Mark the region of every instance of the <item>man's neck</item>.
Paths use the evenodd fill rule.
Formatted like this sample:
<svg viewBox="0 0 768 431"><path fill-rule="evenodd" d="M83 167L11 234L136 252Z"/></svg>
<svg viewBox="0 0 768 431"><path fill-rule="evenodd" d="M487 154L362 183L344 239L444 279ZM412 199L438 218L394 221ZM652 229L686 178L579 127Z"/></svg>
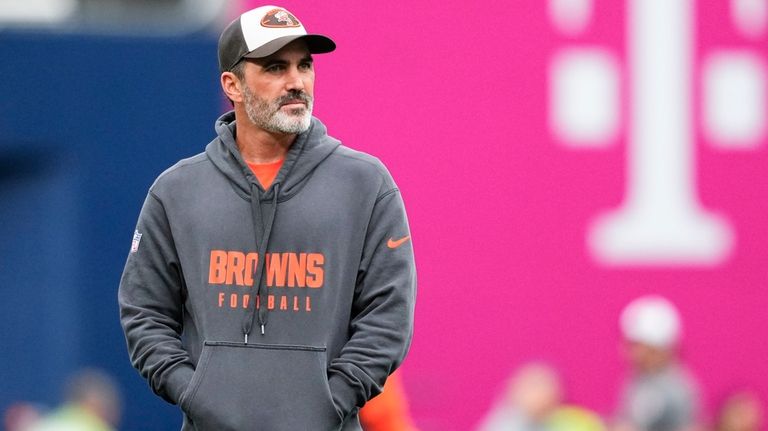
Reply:
<svg viewBox="0 0 768 431"><path fill-rule="evenodd" d="M285 155L296 138L296 134L286 134L270 132L260 128L252 123L246 115L238 116L236 139L236 143L242 157L246 163L259 164L263 164L276 162L285 158Z"/></svg>

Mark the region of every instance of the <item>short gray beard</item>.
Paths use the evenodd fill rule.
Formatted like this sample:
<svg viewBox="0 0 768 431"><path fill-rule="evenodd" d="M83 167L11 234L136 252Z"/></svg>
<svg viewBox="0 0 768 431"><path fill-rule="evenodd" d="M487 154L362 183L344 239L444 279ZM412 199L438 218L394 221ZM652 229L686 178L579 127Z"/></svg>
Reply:
<svg viewBox="0 0 768 431"><path fill-rule="evenodd" d="M313 98L304 92L295 92L278 98L273 101L269 101L256 95L245 85L243 91L245 110L250 121L255 125L267 131L275 133L292 134L297 134L302 133L308 130L310 126L313 106ZM292 109L287 112L281 111L281 105L286 101L292 99L300 99L306 102L306 107L300 108Z"/></svg>

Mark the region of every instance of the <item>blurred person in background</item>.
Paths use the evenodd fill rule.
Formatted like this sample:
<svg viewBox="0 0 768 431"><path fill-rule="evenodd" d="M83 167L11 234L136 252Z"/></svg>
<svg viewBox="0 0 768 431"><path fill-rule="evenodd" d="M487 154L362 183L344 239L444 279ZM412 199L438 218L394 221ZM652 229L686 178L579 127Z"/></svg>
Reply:
<svg viewBox="0 0 768 431"><path fill-rule="evenodd" d="M121 404L119 391L117 386L111 377L102 371L90 369L79 372L72 377L67 384L64 405L47 415L38 423L26 429L30 431L113 431L119 422L121 414Z"/></svg>
<svg viewBox="0 0 768 431"><path fill-rule="evenodd" d="M650 295L636 299L626 306L620 315L620 325L624 340L624 350L632 371L625 384L621 395L618 416L614 425L614 431L682 431L699 429L698 416L698 400L696 387L690 374L681 364L678 355L678 347L681 336L681 320L675 306L662 296Z"/></svg>
<svg viewBox="0 0 768 431"><path fill-rule="evenodd" d="M552 367L541 363L530 363L523 366L514 374L502 399L485 418L477 431L603 431L604 427L600 418L591 411L575 406L562 405L563 391L559 375Z"/></svg>
<svg viewBox="0 0 768 431"><path fill-rule="evenodd" d="M399 372L394 372L387 380L383 388L382 393L367 402L364 407L360 410L360 419L361 425L364 431L417 431L409 413L407 398Z"/></svg>
<svg viewBox="0 0 768 431"><path fill-rule="evenodd" d="M760 401L756 395L750 392L740 392L730 396L726 400L721 409L717 420L716 431L759 431L763 430L764 416L764 412Z"/></svg>
<svg viewBox="0 0 768 431"><path fill-rule="evenodd" d="M12 405L6 409L3 420L4 428L5 431L29 431L33 425L38 423L42 416L41 409L33 404L25 402L19 402Z"/></svg>

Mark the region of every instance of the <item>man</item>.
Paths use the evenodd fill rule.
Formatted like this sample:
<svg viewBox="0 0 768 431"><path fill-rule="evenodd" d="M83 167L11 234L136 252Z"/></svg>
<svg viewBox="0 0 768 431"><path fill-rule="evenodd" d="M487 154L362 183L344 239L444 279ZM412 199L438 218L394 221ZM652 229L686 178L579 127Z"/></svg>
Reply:
<svg viewBox="0 0 768 431"><path fill-rule="evenodd" d="M118 424L121 414L121 396L117 385L110 376L102 371L93 369L86 369L75 374L68 380L65 402L62 406L46 416L40 421L25 429L29 431L64 431L68 430L87 431L113 431Z"/></svg>
<svg viewBox="0 0 768 431"><path fill-rule="evenodd" d="M389 173L377 159L342 146L312 114L314 71L311 54L333 52L335 43L322 35L309 35L294 15L282 8L265 6L244 13L221 33L218 50L222 89L235 108L216 121L217 136L200 155L181 161L162 174L151 187L140 215L119 290L121 318L132 362L160 397L179 405L184 414L183 430L360 430L357 410L375 395L404 358L411 339L415 293L415 270L408 225L401 196Z"/></svg>
<svg viewBox="0 0 768 431"><path fill-rule="evenodd" d="M549 365L537 362L530 362L520 367L514 374L508 385L507 393L489 412L478 427L477 431L604 431L604 427L598 415L582 407L563 404L563 387L561 379L557 371Z"/></svg>
<svg viewBox="0 0 768 431"><path fill-rule="evenodd" d="M613 431L689 431L698 429L697 419L698 403L695 386L691 377L678 361L677 348L681 332L681 324L679 314L675 306L665 298L653 294L633 300L622 312L620 320L621 329L625 339L626 353L632 368L632 374L624 386L618 418Z"/></svg>

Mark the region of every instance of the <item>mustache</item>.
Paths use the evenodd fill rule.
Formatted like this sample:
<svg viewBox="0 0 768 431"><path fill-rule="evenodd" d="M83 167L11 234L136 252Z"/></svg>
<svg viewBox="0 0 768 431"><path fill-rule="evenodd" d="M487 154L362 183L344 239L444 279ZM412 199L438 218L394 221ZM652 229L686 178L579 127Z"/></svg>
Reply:
<svg viewBox="0 0 768 431"><path fill-rule="evenodd" d="M302 91L292 91L287 94L276 99L275 102L279 107L285 104L294 102L298 100L308 105L312 102L313 98L304 92Z"/></svg>

